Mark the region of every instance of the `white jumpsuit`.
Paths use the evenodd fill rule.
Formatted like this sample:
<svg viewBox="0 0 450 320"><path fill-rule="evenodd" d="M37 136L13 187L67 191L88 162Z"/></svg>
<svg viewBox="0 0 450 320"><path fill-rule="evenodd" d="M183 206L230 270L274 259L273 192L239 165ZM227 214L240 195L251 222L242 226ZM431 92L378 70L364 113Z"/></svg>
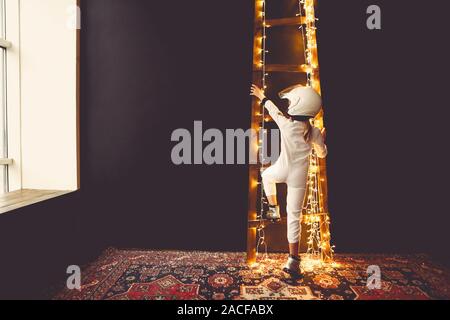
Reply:
<svg viewBox="0 0 450 320"><path fill-rule="evenodd" d="M320 129L313 126L309 143L304 140L304 133L307 128L307 124L286 118L274 104L270 100L265 103L265 107L280 129L281 135L281 149L280 156L276 163L264 171L262 175L264 190L267 196L272 196L276 195L276 183L286 183L288 188L287 197L287 237L290 244L298 243L301 229L300 222L303 204L305 196L309 164L309 156L313 147L319 158L325 158L327 154L327 149Z"/></svg>

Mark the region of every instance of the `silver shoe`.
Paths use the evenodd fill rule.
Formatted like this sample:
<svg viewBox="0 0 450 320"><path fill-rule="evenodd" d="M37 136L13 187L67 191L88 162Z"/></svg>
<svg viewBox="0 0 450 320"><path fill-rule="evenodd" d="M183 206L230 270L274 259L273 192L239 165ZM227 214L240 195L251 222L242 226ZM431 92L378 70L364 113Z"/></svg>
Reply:
<svg viewBox="0 0 450 320"><path fill-rule="evenodd" d="M279 206L271 207L270 205L269 208L266 214L266 218L270 220L279 220L281 219L280 210Z"/></svg>
<svg viewBox="0 0 450 320"><path fill-rule="evenodd" d="M300 260L297 260L291 257L289 257L287 262L283 269L283 271L287 273L292 276L297 276L295 277L301 276Z"/></svg>

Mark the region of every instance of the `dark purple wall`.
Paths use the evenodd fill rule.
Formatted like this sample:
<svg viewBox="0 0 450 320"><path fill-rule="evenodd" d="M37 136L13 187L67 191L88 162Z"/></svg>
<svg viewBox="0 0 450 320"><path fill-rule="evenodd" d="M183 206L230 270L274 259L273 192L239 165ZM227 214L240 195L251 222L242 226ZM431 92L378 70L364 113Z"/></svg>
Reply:
<svg viewBox="0 0 450 320"><path fill-rule="evenodd" d="M97 196L96 202L101 204L101 209L91 217L101 228L100 236L108 239L111 245L144 248L235 250L244 250L246 241L247 188L247 166L176 166L171 163L172 131L178 128L186 128L193 132L194 120L202 120L205 128L247 128L250 122L250 108L249 85L251 81L253 6L236 0L219 5L213 1L168 2L108 0L83 1L82 60L82 87L83 155L82 186Z"/></svg>
<svg viewBox="0 0 450 320"><path fill-rule="evenodd" d="M448 123L448 81L443 70L448 70L449 48L446 44L447 29L443 24L447 14L442 3L438 1L427 2L431 14L426 13L417 1L325 1L320 2L320 60L328 130L329 158L330 208L333 219L332 236L339 252L428 252L449 263L448 228L450 221L447 200L449 172L449 155L446 142ZM371 32L365 28L365 9L372 4L379 4L382 9L382 31Z"/></svg>

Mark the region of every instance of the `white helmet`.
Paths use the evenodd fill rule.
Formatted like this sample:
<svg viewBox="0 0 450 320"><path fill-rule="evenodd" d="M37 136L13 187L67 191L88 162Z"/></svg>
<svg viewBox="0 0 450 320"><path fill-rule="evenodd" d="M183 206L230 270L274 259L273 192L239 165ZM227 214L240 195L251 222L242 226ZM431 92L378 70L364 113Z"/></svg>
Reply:
<svg viewBox="0 0 450 320"><path fill-rule="evenodd" d="M310 87L306 87L302 85L296 85L286 89L279 93L280 99L288 99L290 103L288 110L289 115L294 116L305 116L316 117L320 111L322 107L322 101L321 97L314 89Z"/></svg>

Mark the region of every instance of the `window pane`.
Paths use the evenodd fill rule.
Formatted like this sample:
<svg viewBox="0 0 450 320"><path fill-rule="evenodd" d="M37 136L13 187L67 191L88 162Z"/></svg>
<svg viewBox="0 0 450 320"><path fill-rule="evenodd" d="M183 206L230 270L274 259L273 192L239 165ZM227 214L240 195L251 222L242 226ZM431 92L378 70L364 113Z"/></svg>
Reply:
<svg viewBox="0 0 450 320"><path fill-rule="evenodd" d="M6 99L6 50L2 48L0 50L0 158L7 158L7 130L6 121L7 120ZM5 37L5 0L0 0L0 37L4 39ZM0 194L7 192L7 166L0 166Z"/></svg>
<svg viewBox="0 0 450 320"><path fill-rule="evenodd" d="M1 111L0 120L0 158L7 158L6 149L6 125L5 127L6 119L5 93L5 89L4 91L5 85L5 76L4 78L5 73L4 62L5 50L1 48L0 53L0 113ZM7 166L0 166L0 194L6 192L6 174Z"/></svg>
<svg viewBox="0 0 450 320"><path fill-rule="evenodd" d="M5 10L5 0L0 0L0 34L4 39L5 33L4 35L5 31L4 24L5 20L4 16Z"/></svg>

